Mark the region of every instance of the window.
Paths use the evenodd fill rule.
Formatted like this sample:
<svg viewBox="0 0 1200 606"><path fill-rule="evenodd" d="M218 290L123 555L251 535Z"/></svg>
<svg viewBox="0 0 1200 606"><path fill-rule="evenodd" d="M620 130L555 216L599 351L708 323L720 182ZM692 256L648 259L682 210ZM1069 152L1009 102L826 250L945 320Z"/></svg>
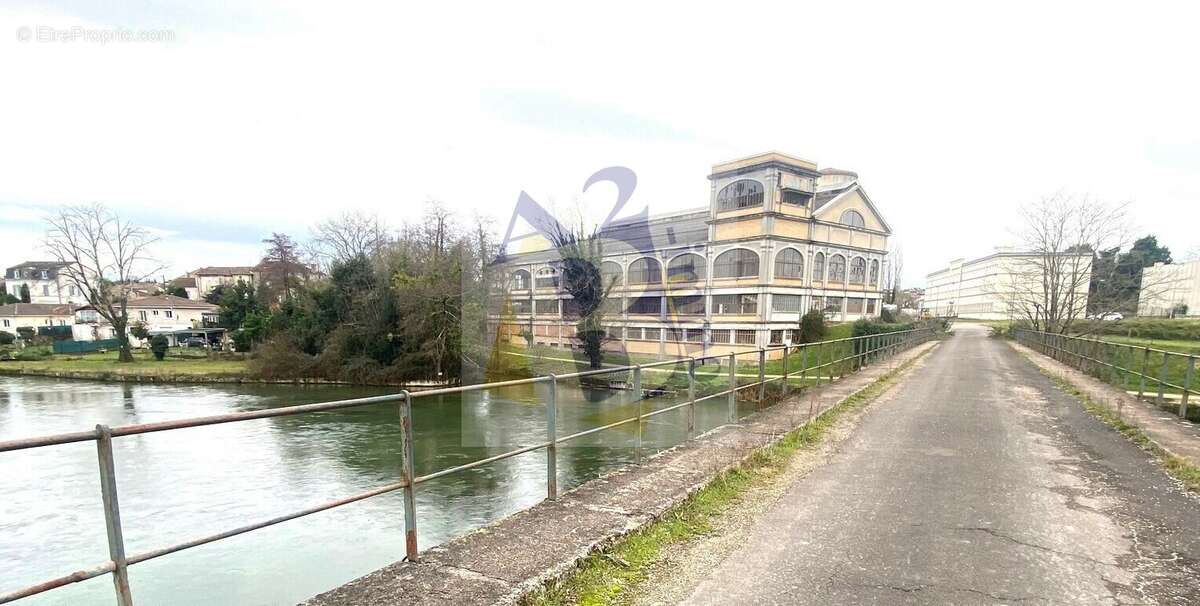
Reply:
<svg viewBox="0 0 1200 606"><path fill-rule="evenodd" d="M657 260L650 258L639 258L630 265L628 284L657 284L661 283L662 279L661 265Z"/></svg>
<svg viewBox="0 0 1200 606"><path fill-rule="evenodd" d="M623 327L610 326L606 328L607 336L611 339L619 340L623 338L624 331Z"/></svg>
<svg viewBox="0 0 1200 606"><path fill-rule="evenodd" d="M12 325L11 324L10 320L6 319L4 319L3 322L3 326L5 327L9 327Z"/></svg>
<svg viewBox="0 0 1200 606"><path fill-rule="evenodd" d="M538 270L535 282L535 287L540 289L559 288L559 276L557 271L553 268L546 267Z"/></svg>
<svg viewBox="0 0 1200 606"><path fill-rule="evenodd" d="M801 341L801 329L790 329L790 342L793 344L799 344Z"/></svg>
<svg viewBox="0 0 1200 606"><path fill-rule="evenodd" d="M840 223L853 228L865 228L865 222L863 216L858 212L854 210L848 210L843 212L841 216Z"/></svg>
<svg viewBox="0 0 1200 606"><path fill-rule="evenodd" d="M785 312L798 313L802 311L802 295L774 294L772 297L772 310L775 312Z"/></svg>
<svg viewBox="0 0 1200 606"><path fill-rule="evenodd" d="M654 297L638 297L633 299L629 307L629 313L633 314L654 315L659 315L661 308L661 298L656 296Z"/></svg>
<svg viewBox="0 0 1200 606"><path fill-rule="evenodd" d="M731 343L731 331L728 329L712 329L710 332L710 339L712 343L727 344Z"/></svg>
<svg viewBox="0 0 1200 606"><path fill-rule="evenodd" d="M531 310L531 301L527 299L523 299L521 300L515 300L511 302L511 311L515 314L529 314Z"/></svg>
<svg viewBox="0 0 1200 606"><path fill-rule="evenodd" d="M813 263L813 270L812 281L824 281L825 267L825 257L824 253L818 253L814 256Z"/></svg>
<svg viewBox="0 0 1200 606"><path fill-rule="evenodd" d="M517 270L512 277L512 288L515 290L526 290L530 288L530 275L528 271L524 270Z"/></svg>
<svg viewBox="0 0 1200 606"><path fill-rule="evenodd" d="M144 309L139 311L139 316L142 321L146 321L148 318L147 313Z"/></svg>
<svg viewBox="0 0 1200 606"><path fill-rule="evenodd" d="M40 278L44 280L49 279L49 272L46 270L41 270L40 273Z"/></svg>
<svg viewBox="0 0 1200 606"><path fill-rule="evenodd" d="M872 314L876 313L876 309L877 299L867 299L866 307L867 313Z"/></svg>
<svg viewBox="0 0 1200 606"><path fill-rule="evenodd" d="M69 296L75 296L76 294L76 287L72 285L73 286L69 286L68 290L69 292Z"/></svg>
<svg viewBox="0 0 1200 606"><path fill-rule="evenodd" d="M878 285L879 278L880 264L878 260L872 260L870 268L870 272L869 285Z"/></svg>
<svg viewBox="0 0 1200 606"><path fill-rule="evenodd" d="M165 316L168 318L173 318L173 312L172 310L168 310L166 311L165 312Z"/></svg>
<svg viewBox="0 0 1200 606"><path fill-rule="evenodd" d="M702 328L690 328L686 330L686 341L694 343L703 343L704 329Z"/></svg>
<svg viewBox="0 0 1200 606"><path fill-rule="evenodd" d="M757 254L747 249L731 249L717 256L714 263L714 278L723 278L756 277L759 272L759 259Z"/></svg>
<svg viewBox="0 0 1200 606"><path fill-rule="evenodd" d="M685 340L684 336L685 330L681 328L667 328L665 335L665 340L669 342L682 342Z"/></svg>
<svg viewBox="0 0 1200 606"><path fill-rule="evenodd" d="M841 255L832 255L829 260L829 282L845 282L846 274L846 259Z"/></svg>
<svg viewBox="0 0 1200 606"><path fill-rule="evenodd" d="M45 296L49 296L50 294L50 290L49 285L43 285L42 288L42 295Z"/></svg>
<svg viewBox="0 0 1200 606"><path fill-rule="evenodd" d="M581 316L581 306L574 298L563 299L563 312L564 316L573 317L577 318Z"/></svg>
<svg viewBox="0 0 1200 606"><path fill-rule="evenodd" d="M809 194L797 191L784 189L782 196L782 203L785 204L799 206L807 206L808 202L810 198Z"/></svg>
<svg viewBox="0 0 1200 606"><path fill-rule="evenodd" d="M700 281L705 279L706 274L705 269L705 261L703 257L695 254L684 254L674 258L668 263L667 274L667 283Z"/></svg>
<svg viewBox="0 0 1200 606"><path fill-rule="evenodd" d="M847 313L859 314L863 313L864 307L864 298L852 298L847 298Z"/></svg>
<svg viewBox="0 0 1200 606"><path fill-rule="evenodd" d="M751 329L737 329L735 332L735 342L738 344L747 344L752 345L756 343L755 335L755 331Z"/></svg>
<svg viewBox="0 0 1200 606"><path fill-rule="evenodd" d="M672 297L667 298L668 304L668 313L674 314L691 315L703 315L705 312L704 296L700 295L694 296Z"/></svg>
<svg viewBox="0 0 1200 606"><path fill-rule="evenodd" d="M852 259L850 267L850 283L855 284L863 284L865 280L866 268L866 260L860 257L856 257Z"/></svg>
<svg viewBox="0 0 1200 606"><path fill-rule="evenodd" d="M825 307L824 297L817 297L813 296L809 308L811 310L823 311Z"/></svg>
<svg viewBox="0 0 1200 606"><path fill-rule="evenodd" d="M624 299L620 297L608 297L601 305L601 312L608 315L622 315L624 312Z"/></svg>
<svg viewBox="0 0 1200 606"><path fill-rule="evenodd" d="M763 186L755 180L738 180L722 188L717 196L718 210L723 211L733 210L762 205L764 198Z"/></svg>
<svg viewBox="0 0 1200 606"><path fill-rule="evenodd" d="M771 330L769 334L769 345L783 345L783 330Z"/></svg>
<svg viewBox="0 0 1200 606"><path fill-rule="evenodd" d="M558 315L559 311L559 301L556 299L543 299L535 301L535 313L541 315Z"/></svg>
<svg viewBox="0 0 1200 606"><path fill-rule="evenodd" d="M602 287L607 288L610 286L620 286L623 282L623 271L621 267L618 263L610 261L606 261L601 264Z"/></svg>
<svg viewBox="0 0 1200 606"><path fill-rule="evenodd" d="M152 310L152 314L155 316L158 316L159 314L159 310Z"/></svg>
<svg viewBox="0 0 1200 606"><path fill-rule="evenodd" d="M67 321L59 319L61 320L58 320L58 325L61 326L65 326Z"/></svg>
<svg viewBox="0 0 1200 606"><path fill-rule="evenodd" d="M834 313L840 313L842 310L843 302L843 298L839 297L827 297L826 300L825 310Z"/></svg>
<svg viewBox="0 0 1200 606"><path fill-rule="evenodd" d="M643 328L644 336L644 340L651 341L660 341L660 328Z"/></svg>
<svg viewBox="0 0 1200 606"><path fill-rule="evenodd" d="M775 277L780 278L803 278L804 264L803 257L800 252L792 248L785 248L777 253L775 259Z"/></svg>
<svg viewBox="0 0 1200 606"><path fill-rule="evenodd" d="M728 295L713 295L712 302L714 314L722 315L739 314L753 314L757 313L757 294L730 294Z"/></svg>

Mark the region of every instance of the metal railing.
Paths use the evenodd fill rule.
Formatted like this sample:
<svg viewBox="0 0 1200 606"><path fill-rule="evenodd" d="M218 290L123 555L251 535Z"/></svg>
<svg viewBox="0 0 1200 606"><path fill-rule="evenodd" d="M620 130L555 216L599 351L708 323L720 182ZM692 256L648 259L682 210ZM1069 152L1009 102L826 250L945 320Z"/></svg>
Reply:
<svg viewBox="0 0 1200 606"><path fill-rule="evenodd" d="M344 400L159 422L111 427L99 425L93 430L0 441L0 453L89 441L96 443L110 561L0 595L0 605L111 572L118 606L131 606L133 602L127 570L129 566L383 494L402 490L406 537L405 560L418 560L415 488L422 483L541 449L547 451L547 499L557 499L557 446L585 436L636 422L635 441L636 461L642 461L642 426L647 419L686 407L687 439L695 437L695 406L703 401L726 396L729 422L737 421L737 392L758 387L757 400L763 402L767 384L782 381L781 394L788 395L791 381L799 376L801 390L809 383L831 382L877 359L891 356L934 337L936 330L926 328L796 345L785 345L724 355L677 358L658 362L523 379ZM261 419L332 411L385 403L398 403L401 434L401 472L398 481L363 492L196 539L128 555L124 542L113 453L113 438ZM545 404L546 441L416 477L413 466L413 401L418 399L545 382L550 386ZM557 436L557 394L560 381L614 373L632 373L632 390L638 394L636 416L563 436ZM643 412L642 374L644 370L686 363L687 401L670 406ZM708 360L727 360L729 389L698 397L696 393L696 366ZM758 381L738 385L737 357L757 355ZM769 352L783 351L782 374L770 377L764 373ZM799 353L802 368L789 372L789 359Z"/></svg>
<svg viewBox="0 0 1200 606"><path fill-rule="evenodd" d="M1022 329L1013 329L1015 339L1039 352L1131 393L1135 392L1139 400L1147 396L1148 381L1155 390L1154 401L1157 406L1163 406L1168 395L1179 395L1178 416L1188 420L1189 403L1191 396L1200 395L1200 390L1193 388L1198 355L1098 339L1072 336Z"/></svg>

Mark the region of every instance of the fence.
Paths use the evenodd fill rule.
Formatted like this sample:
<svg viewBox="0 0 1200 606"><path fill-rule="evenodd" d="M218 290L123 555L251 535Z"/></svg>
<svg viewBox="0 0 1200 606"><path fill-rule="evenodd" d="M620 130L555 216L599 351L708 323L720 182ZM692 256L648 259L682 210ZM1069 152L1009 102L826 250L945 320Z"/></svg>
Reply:
<svg viewBox="0 0 1200 606"><path fill-rule="evenodd" d="M109 339L107 340L85 341L74 341L70 340L56 341L52 345L54 353L59 354L86 353L95 352L104 349L115 349L120 345L117 339Z"/></svg>
<svg viewBox="0 0 1200 606"><path fill-rule="evenodd" d="M925 328L797 345L788 345L726 355L682 358L650 363L523 379L346 400L117 427L98 425L92 430L5 441L0 442L0 453L88 441L96 443L110 561L0 595L0 605L95 577L111 573L119 606L133 605L127 570L132 565L401 489L406 532L405 559L418 560L415 488L422 483L538 450L547 451L547 499L558 498L556 464L557 446L595 433L634 423L637 460L641 460L643 423L651 417L686 408L687 438L695 437L695 405L725 396L731 423L737 420L737 392L757 387L757 400L763 401L767 385L779 381L785 396L798 375L800 390L815 380L816 386L855 371L877 359L888 357L935 337L935 329ZM125 553L114 462L112 440L119 437L268 418L323 412L384 403L398 403L401 432L401 472L398 481L347 497L200 538L136 554ZM546 437L542 442L417 477L413 467L412 401L424 398L536 383L549 384L548 396L545 403ZM631 377L632 391L638 395L636 415L561 437L557 435L557 397L559 382L616 373ZM642 370L679 364L686 364L687 401L643 413ZM713 359L728 361L728 389L700 397L696 393L696 366ZM738 356L757 356L758 380L739 385L737 377ZM781 375L767 378L765 371L767 352L783 350ZM789 371L790 359L799 355L799 369Z"/></svg>
<svg viewBox="0 0 1200 606"><path fill-rule="evenodd" d="M1162 407L1168 395L1179 395L1178 416L1189 420L1189 399L1200 392L1194 386L1197 358L1195 354L1180 353L1143 346L1015 328L1012 333L1018 341L1044 354L1130 393L1136 389L1137 399L1147 398L1148 382L1155 391L1154 400L1156 405ZM1192 408L1192 417L1200 417L1200 410Z"/></svg>

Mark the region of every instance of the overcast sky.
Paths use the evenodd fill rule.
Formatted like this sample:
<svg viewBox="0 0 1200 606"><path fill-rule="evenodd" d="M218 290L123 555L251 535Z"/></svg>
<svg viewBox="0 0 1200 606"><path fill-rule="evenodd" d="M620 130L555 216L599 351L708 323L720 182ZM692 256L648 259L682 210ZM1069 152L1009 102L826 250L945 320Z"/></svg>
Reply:
<svg viewBox="0 0 1200 606"><path fill-rule="evenodd" d="M981 255L1009 241L1017 206L1060 191L1130 204L1139 228L1181 254L1200 245L1200 205L1199 14L1185 3L790 3L785 7L739 2L665 8L653 3L480 4L182 0L10 2L0 10L0 266L37 258L46 209L61 204L101 201L163 234L156 251L174 275L201 265L252 265L261 254L261 238L274 230L304 237L310 224L345 209L364 208L397 223L418 218L426 200L440 200L467 219L475 212L494 217L501 230L522 189L540 201L608 210L614 192L601 186L580 198L582 182L598 168L622 164L637 172L639 183L628 210L649 206L653 214L707 204L707 175L713 163L772 149L856 172L904 247L906 282L916 284L953 257ZM170 31L173 42L38 41L39 27Z"/></svg>

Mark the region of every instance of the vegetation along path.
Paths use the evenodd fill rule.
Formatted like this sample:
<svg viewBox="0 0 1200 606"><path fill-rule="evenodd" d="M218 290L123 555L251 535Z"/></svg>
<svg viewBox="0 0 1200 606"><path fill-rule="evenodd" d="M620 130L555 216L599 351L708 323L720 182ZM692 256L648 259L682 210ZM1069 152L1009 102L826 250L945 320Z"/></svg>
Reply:
<svg viewBox="0 0 1200 606"><path fill-rule="evenodd" d="M1026 359L979 327L963 326L916 372L868 410L857 429L831 454L828 463L796 477L745 527L732 530L745 535L735 542L708 536L708 549L686 549L654 568L630 601L648 603L728 604L942 604L1039 604L1200 603L1200 502L1157 466L1151 456L1094 417Z"/></svg>

